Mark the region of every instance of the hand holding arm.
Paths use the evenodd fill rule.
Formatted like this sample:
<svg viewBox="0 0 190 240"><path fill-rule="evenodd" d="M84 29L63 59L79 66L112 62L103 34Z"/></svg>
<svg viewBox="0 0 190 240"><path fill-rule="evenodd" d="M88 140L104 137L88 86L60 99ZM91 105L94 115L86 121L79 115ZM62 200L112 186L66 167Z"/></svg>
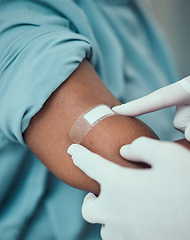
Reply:
<svg viewBox="0 0 190 240"><path fill-rule="evenodd" d="M140 160L152 166L148 169L129 169L122 167L110 162L94 153L79 145L74 144L68 150L72 157L74 163L89 176L99 182L101 187L100 195L97 197L91 193L87 195L84 201L82 210L83 216L86 220L92 223L99 223L103 224L101 232L102 238L106 240L125 239L139 239L143 240L156 239L188 240L190 236L190 230L189 226L190 218L190 209L189 205L190 199L190 152L184 148L174 143L162 142L142 137L122 148L121 153L123 157L135 162Z"/></svg>

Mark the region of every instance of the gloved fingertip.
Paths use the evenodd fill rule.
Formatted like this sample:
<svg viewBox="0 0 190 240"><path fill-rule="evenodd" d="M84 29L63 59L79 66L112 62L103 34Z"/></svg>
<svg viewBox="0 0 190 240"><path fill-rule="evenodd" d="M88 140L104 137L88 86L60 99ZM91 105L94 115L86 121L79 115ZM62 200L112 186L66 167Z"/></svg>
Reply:
<svg viewBox="0 0 190 240"><path fill-rule="evenodd" d="M137 107L137 105L135 108L134 103L132 100L132 102L128 102L124 104L117 106L113 107L112 110L118 114L120 115L131 116L131 117L138 116L140 111Z"/></svg>
<svg viewBox="0 0 190 240"><path fill-rule="evenodd" d="M184 132L186 140L190 142L190 125L189 123L185 130L185 134Z"/></svg>
<svg viewBox="0 0 190 240"><path fill-rule="evenodd" d="M130 146L128 145L130 144L126 145L125 145L120 148L120 152L121 156L125 157L127 153Z"/></svg>
<svg viewBox="0 0 190 240"><path fill-rule="evenodd" d="M78 148L79 144L72 144L72 146L71 144L67 150L67 153L71 155L73 155L74 151Z"/></svg>
<svg viewBox="0 0 190 240"><path fill-rule="evenodd" d="M190 133L188 133L186 134L185 135L186 140L190 142Z"/></svg>
<svg viewBox="0 0 190 240"><path fill-rule="evenodd" d="M90 193L87 194L84 199L83 202L84 203L95 200L97 198L94 194L90 192Z"/></svg>
<svg viewBox="0 0 190 240"><path fill-rule="evenodd" d="M122 104L117 106L116 106L112 108L113 111L120 114L121 113L122 113L123 108L124 104Z"/></svg>

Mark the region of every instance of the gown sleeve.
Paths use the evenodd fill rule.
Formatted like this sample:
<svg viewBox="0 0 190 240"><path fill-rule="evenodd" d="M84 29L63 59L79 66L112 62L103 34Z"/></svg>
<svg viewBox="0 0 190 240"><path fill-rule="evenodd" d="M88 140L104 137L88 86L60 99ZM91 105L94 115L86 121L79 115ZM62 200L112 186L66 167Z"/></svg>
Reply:
<svg viewBox="0 0 190 240"><path fill-rule="evenodd" d="M0 1L0 69L0 131L11 140L24 144L22 134L28 126L32 117L40 110L47 99L70 75L78 66L85 57L90 60L92 53L92 47L89 39L78 33L70 20L56 9L47 4L36 1L9 1Z"/></svg>

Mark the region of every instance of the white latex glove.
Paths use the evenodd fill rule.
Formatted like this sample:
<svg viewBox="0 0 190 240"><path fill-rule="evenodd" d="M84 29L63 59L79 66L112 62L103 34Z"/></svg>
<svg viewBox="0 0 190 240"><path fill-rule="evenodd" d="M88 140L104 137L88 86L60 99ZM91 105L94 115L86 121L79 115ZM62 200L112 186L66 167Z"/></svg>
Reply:
<svg viewBox="0 0 190 240"><path fill-rule="evenodd" d="M74 164L77 166L89 176L99 182L101 189L100 195L97 197L91 193L86 196L83 203L82 212L84 219L91 223L102 223L101 236L105 240L190 240L190 152L176 143L163 142L143 137L142 137L132 143L121 148L121 155L126 158L132 161L144 161L153 167L150 169L128 169L115 164L91 152L82 146L74 144L69 147L68 152L72 157Z"/></svg>
<svg viewBox="0 0 190 240"><path fill-rule="evenodd" d="M185 138L190 142L190 75L180 81L157 90L150 94L144 97L138 99L119 106L112 108L115 112L122 115L131 116L135 117L140 115L161 109L173 106L176 106L176 112L174 120L174 127L179 130L185 133Z"/></svg>

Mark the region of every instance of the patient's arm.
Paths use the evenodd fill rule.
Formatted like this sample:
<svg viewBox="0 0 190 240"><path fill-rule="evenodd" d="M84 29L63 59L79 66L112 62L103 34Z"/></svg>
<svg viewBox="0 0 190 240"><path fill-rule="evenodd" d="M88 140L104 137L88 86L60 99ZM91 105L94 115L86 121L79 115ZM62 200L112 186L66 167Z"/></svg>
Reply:
<svg viewBox="0 0 190 240"><path fill-rule="evenodd" d="M98 194L99 190L99 185L93 180L88 177L74 165L70 157L67 153L67 149L72 143L69 137L69 132L73 124L82 113L93 106L100 104L106 104L112 106L118 105L119 101L115 98L105 86L91 66L89 62L85 60L79 66L71 76L51 95L42 108L32 119L27 129L24 134L24 137L27 144L37 157L46 165L49 170L61 180L74 187L86 190ZM86 135L81 143L83 145L92 151L97 153L110 160L127 167L140 167L127 161L119 155L119 150L122 145L132 142L136 138L143 135L148 137L157 138L157 137L151 129L139 120L117 115L104 119L99 123Z"/></svg>
<svg viewBox="0 0 190 240"><path fill-rule="evenodd" d="M181 140L178 140L175 142L190 150L190 142L185 139L179 139Z"/></svg>

